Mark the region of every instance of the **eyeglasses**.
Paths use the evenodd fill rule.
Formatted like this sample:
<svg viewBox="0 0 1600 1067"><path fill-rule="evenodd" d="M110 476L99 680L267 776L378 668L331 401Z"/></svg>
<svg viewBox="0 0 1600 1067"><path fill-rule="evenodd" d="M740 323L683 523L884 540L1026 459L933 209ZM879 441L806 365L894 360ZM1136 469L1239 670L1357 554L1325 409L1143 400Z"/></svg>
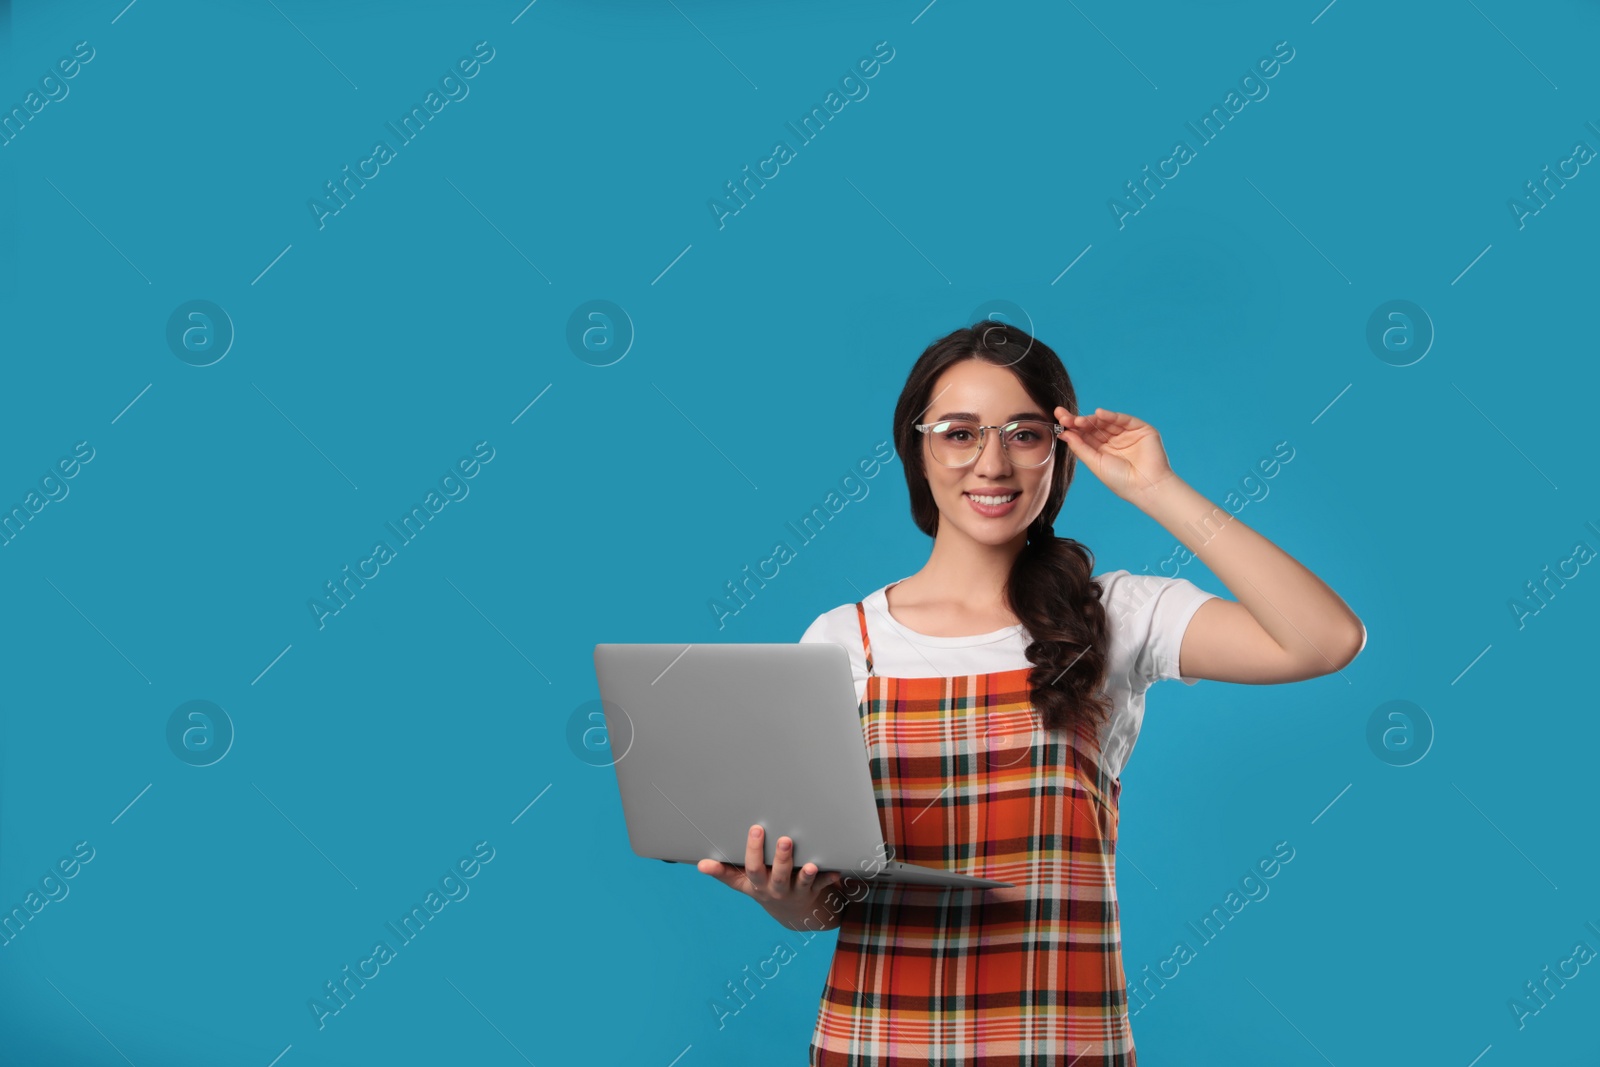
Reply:
<svg viewBox="0 0 1600 1067"><path fill-rule="evenodd" d="M930 424L918 424L913 427L928 436L932 457L943 466L962 467L973 463L983 451L987 429L1001 430L1002 448L1011 462L1018 467L1037 467L1049 461L1054 454L1056 437L1066 428L1053 423L1025 420L997 426L982 426L962 421L947 421Z"/></svg>

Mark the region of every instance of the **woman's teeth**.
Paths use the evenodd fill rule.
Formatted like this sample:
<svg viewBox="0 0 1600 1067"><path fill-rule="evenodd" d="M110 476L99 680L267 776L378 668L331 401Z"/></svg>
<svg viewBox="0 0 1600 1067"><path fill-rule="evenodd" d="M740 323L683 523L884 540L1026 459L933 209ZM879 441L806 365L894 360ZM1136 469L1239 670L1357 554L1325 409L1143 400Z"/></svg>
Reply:
<svg viewBox="0 0 1600 1067"><path fill-rule="evenodd" d="M1014 493L1002 496L984 496L970 493L968 494L974 501L987 506L998 506L1008 502L1016 498L1020 493Z"/></svg>

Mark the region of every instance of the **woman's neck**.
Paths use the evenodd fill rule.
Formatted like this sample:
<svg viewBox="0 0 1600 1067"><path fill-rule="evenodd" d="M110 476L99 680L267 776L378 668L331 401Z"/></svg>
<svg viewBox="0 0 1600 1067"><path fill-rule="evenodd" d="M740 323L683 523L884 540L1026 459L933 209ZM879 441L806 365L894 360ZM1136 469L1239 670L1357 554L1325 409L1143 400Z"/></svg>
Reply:
<svg viewBox="0 0 1600 1067"><path fill-rule="evenodd" d="M932 636L962 636L991 632L1019 622L1007 603L1005 590L1014 562L1025 543L1025 535L1014 544L986 545L958 535L937 538L925 567L893 587L891 615L911 629Z"/></svg>

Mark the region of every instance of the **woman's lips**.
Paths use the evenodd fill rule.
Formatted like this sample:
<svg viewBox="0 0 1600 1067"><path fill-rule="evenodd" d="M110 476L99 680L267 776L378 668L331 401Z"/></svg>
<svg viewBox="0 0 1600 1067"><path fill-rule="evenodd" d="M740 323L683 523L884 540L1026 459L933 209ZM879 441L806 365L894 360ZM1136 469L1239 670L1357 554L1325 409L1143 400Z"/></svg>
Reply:
<svg viewBox="0 0 1600 1067"><path fill-rule="evenodd" d="M963 494L973 509L981 515L988 517L1000 517L1005 515L1015 508L1020 500L1020 491L1011 491L1015 494L1011 500L1003 504L996 506L979 503L970 492ZM980 495L995 497L1005 495L1004 493L985 493Z"/></svg>

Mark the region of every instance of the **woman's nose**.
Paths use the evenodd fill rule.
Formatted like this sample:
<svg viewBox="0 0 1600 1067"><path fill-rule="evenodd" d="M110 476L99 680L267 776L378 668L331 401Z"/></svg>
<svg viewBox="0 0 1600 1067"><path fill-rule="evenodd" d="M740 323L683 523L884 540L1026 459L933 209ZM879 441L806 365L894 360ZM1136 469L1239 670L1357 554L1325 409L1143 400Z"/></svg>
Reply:
<svg viewBox="0 0 1600 1067"><path fill-rule="evenodd" d="M978 468L987 471L1002 471L1009 467L1009 457L1004 448L998 429L994 434L988 434L982 445L982 449L976 464Z"/></svg>

